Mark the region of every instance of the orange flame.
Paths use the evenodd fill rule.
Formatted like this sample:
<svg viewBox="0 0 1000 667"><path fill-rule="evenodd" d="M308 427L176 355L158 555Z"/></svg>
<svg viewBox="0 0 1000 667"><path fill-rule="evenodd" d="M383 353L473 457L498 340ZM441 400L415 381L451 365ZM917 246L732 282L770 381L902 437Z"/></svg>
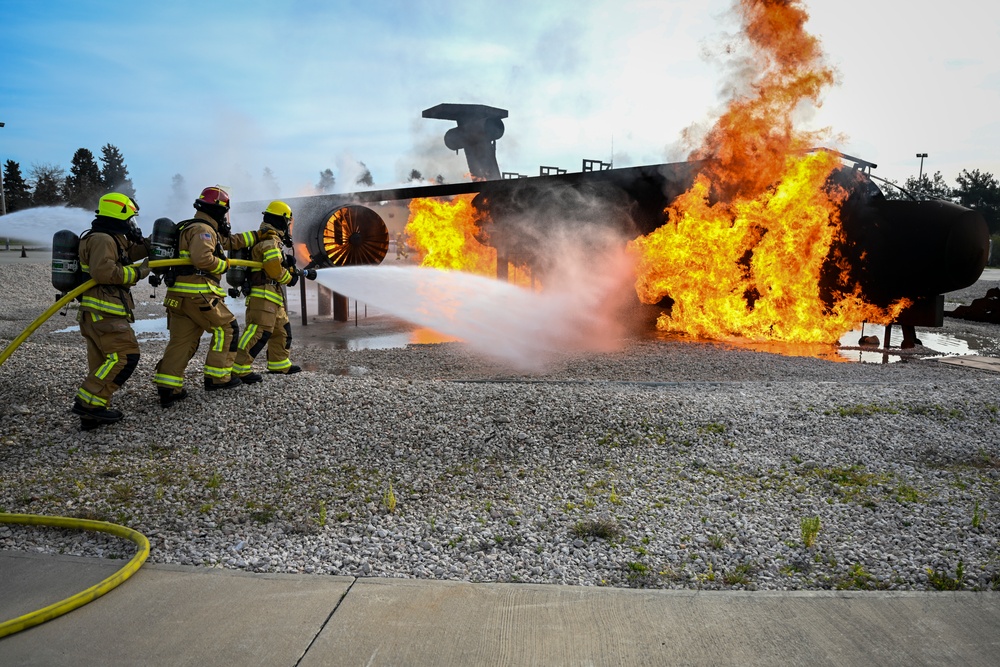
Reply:
<svg viewBox="0 0 1000 667"><path fill-rule="evenodd" d="M792 342L836 342L841 334L862 321L890 322L907 303L896 303L887 312L865 304L858 289L836 295L832 304L820 298L820 276L833 242L841 238L839 208L847 193L826 180L841 163L830 152L805 153L822 135L795 130L792 117L805 101L818 104L820 91L834 80L833 72L823 65L818 41L803 31L807 15L797 0L740 0L740 12L759 70L749 88L755 94L734 99L691 158L707 162L692 187L667 208L668 223L628 245L637 258L637 292L644 303L656 303L666 296L673 300L672 312L659 316L658 329L711 338L739 337Z"/></svg>
<svg viewBox="0 0 1000 667"><path fill-rule="evenodd" d="M408 219L404 232L408 238L408 244L416 251L420 266L449 270L456 270L491 277L497 277L497 250L481 242L484 217L472 204L474 195L458 195L450 200L435 198L414 199L410 202ZM524 286L538 287L527 268L511 265L508 269L508 282Z"/></svg>
<svg viewBox="0 0 1000 667"><path fill-rule="evenodd" d="M450 200L435 198L412 199L409 208L409 215L405 230L410 246L414 248L420 260L420 266L461 271L482 275L496 276L496 250L483 244L476 238L478 213L472 204L473 195L459 195Z"/></svg>

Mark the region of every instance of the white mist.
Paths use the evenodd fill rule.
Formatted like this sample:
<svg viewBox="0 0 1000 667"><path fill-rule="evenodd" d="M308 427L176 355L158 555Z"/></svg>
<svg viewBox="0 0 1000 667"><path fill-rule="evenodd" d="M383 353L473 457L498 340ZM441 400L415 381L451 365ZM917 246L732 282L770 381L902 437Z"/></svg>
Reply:
<svg viewBox="0 0 1000 667"><path fill-rule="evenodd" d="M485 277L459 272L415 267L359 266L319 270L318 282L339 293L372 305L396 317L460 339L477 352L525 371L538 370L559 353L612 350L619 346L624 331L618 316L621 284L613 278L614 267L603 267L608 273L593 269L588 276L578 275L572 280L554 282L551 288L538 292Z"/></svg>

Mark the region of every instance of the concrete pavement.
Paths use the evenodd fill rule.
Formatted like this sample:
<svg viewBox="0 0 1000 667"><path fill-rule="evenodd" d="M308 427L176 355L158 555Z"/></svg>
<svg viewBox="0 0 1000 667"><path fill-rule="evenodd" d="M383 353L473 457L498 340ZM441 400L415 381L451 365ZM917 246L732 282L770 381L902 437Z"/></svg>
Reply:
<svg viewBox="0 0 1000 667"><path fill-rule="evenodd" d="M1000 593L954 592L716 592L618 589L541 585L491 584L305 575L252 574L227 570L146 564L128 580L99 599L46 623L0 639L0 665L649 665L1000 665ZM81 591L115 572L125 561L0 551L0 621L20 616Z"/></svg>

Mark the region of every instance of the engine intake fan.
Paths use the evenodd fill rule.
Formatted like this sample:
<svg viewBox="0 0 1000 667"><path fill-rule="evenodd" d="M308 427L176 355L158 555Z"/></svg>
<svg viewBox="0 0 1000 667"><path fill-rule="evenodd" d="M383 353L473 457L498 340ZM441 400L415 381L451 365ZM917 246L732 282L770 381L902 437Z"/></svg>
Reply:
<svg viewBox="0 0 1000 667"><path fill-rule="evenodd" d="M389 238L387 227L381 217L374 211L363 206L351 204L337 207L327 214L319 223L310 229L306 238L306 247L309 253L311 266L318 268L326 268L359 265L371 265L381 263L388 252Z"/></svg>

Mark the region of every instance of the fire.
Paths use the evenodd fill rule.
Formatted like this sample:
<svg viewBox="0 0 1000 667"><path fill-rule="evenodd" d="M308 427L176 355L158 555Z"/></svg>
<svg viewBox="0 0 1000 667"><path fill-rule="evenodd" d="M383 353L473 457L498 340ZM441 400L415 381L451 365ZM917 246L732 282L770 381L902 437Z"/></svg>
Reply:
<svg viewBox="0 0 1000 667"><path fill-rule="evenodd" d="M497 277L497 250L481 242L484 219L482 214L472 205L473 195L459 195L449 200L438 198L425 198L412 200L409 207L409 217L404 231L408 238L408 244L415 249L421 266L449 270L454 270L492 277ZM508 282L519 285L537 287L537 281L533 281L530 271L518 266L509 266Z"/></svg>
<svg viewBox="0 0 1000 667"><path fill-rule="evenodd" d="M478 213L472 204L473 195L459 195L450 200L434 198L412 199L409 208L409 216L405 229L405 233L420 259L420 266L461 271L482 275L496 276L496 250L483 244L476 238Z"/></svg>
<svg viewBox="0 0 1000 667"><path fill-rule="evenodd" d="M841 237L839 209L847 193L827 180L840 161L832 152L806 152L821 141L822 133L798 131L793 117L806 101L818 106L820 92L834 81L833 71L823 65L818 41L803 30L807 15L798 0L740 0L739 9L758 70L747 88L752 94L735 98L691 158L706 163L691 188L667 207L667 223L648 235L628 244L637 261L636 291L644 303L657 303L666 296L674 301L670 313L661 315L657 324L663 330L710 338L738 337L789 342L836 342L841 334L863 321L888 323L907 304L899 302L886 311L865 304L857 288L821 296L820 281L824 264L832 261L830 246Z"/></svg>

